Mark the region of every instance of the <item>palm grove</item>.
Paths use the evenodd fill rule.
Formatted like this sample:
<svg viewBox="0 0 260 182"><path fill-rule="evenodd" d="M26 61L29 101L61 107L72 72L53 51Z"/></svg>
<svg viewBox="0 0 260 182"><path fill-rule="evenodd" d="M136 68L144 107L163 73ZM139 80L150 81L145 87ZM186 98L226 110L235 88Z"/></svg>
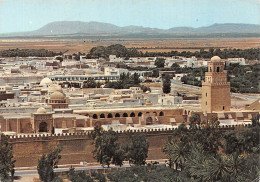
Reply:
<svg viewBox="0 0 260 182"><path fill-rule="evenodd" d="M213 118L209 121L201 121L199 115L193 115L190 119L190 128L182 124L171 133L162 150L167 158L167 165L145 165L148 154L149 145L145 133L130 133L121 141L117 132L110 130L106 131L96 126L91 136L94 147L93 156L101 165L109 167L111 163L120 166L124 165L124 161L129 161L133 166L126 169L108 173L107 175L95 172L88 174L84 172L78 172L71 168L67 176L72 182L95 181L135 181L139 182L162 181L177 181L184 182L188 181L201 182L220 182L224 181L245 182L250 182L257 179L260 173L259 162L260 147L259 142L259 136L260 130L259 117L253 118L250 126L225 129L219 128L217 119ZM49 153L42 156L39 160L37 169L41 180L45 182L58 181L63 181L54 172L54 168L56 168L61 157L60 153L62 149L58 147ZM0 176L2 181L13 181L14 167L15 161L13 160L12 147L8 142L8 138L2 135L1 139L0 164Z"/></svg>

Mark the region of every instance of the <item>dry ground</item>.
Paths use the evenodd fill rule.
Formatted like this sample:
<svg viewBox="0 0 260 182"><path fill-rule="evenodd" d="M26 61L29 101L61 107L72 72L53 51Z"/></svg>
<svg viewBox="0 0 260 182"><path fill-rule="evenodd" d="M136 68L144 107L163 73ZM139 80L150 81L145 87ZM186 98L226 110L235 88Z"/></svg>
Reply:
<svg viewBox="0 0 260 182"><path fill-rule="evenodd" d="M72 53L83 52L87 53L92 47L100 45L107 46L113 44L120 44L124 45L129 48L135 47L139 50L146 51L160 51L166 52L174 50L181 51L194 51L198 50L202 47L206 48L210 47L231 48L238 48L242 49L253 48L260 48L260 38L258 37L253 38L248 38L176 38L138 39L57 39L51 38L47 39L0 39L0 50L7 49L13 49L17 48L22 49L46 49L55 51L59 52L68 50L68 53ZM195 49L191 49L192 46Z"/></svg>

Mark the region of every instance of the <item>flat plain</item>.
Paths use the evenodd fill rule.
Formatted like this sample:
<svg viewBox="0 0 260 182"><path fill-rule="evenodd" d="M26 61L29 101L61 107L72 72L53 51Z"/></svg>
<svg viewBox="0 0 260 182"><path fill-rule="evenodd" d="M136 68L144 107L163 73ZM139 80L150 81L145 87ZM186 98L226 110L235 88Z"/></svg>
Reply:
<svg viewBox="0 0 260 182"><path fill-rule="evenodd" d="M59 52L74 53L80 52L84 53L88 53L92 47L99 46L106 46L114 44L121 44L129 48L136 48L141 51L146 52L159 52L182 51L197 51L203 48L206 50L210 48L218 48L223 49L234 48L241 49L256 48L260 48L260 37L253 37L231 38L151 38L147 39L141 38L131 38L125 39L119 38L89 39L81 38L83 39L59 38L54 38L48 37L50 38L0 38L0 50L11 49L46 49Z"/></svg>

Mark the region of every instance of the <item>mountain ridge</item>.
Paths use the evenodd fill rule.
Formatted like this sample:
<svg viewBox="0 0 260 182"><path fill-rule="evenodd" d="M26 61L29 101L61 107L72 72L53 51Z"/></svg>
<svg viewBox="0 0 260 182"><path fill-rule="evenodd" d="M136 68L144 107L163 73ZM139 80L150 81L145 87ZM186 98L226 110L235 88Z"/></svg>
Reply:
<svg viewBox="0 0 260 182"><path fill-rule="evenodd" d="M115 35L134 34L138 34L142 33L147 34L202 34L225 33L242 33L240 34L247 33L260 33L260 25L256 24L231 23L226 23L222 24L216 23L212 25L208 26L201 27L195 28L186 26L182 27L175 27L167 29L152 28L148 27L131 25L122 27L109 23L97 22L93 21L89 22L77 21L56 21L47 24L36 30L27 32L8 33L4 34L0 34L0 36L8 37L17 36L36 36L67 35L76 34L97 35L95 36L102 35Z"/></svg>

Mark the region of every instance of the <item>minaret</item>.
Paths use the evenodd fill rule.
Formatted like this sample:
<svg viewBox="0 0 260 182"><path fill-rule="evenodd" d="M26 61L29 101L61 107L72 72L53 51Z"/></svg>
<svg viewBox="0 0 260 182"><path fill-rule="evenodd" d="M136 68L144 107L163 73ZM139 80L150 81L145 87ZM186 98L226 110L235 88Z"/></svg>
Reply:
<svg viewBox="0 0 260 182"><path fill-rule="evenodd" d="M227 80L227 75L224 71L224 62L217 56L213 56L211 60L208 65L208 72L205 73L205 81L203 81L202 86L202 103L201 105L203 113L211 113L214 111L230 111L231 104L230 89L230 84Z"/></svg>

